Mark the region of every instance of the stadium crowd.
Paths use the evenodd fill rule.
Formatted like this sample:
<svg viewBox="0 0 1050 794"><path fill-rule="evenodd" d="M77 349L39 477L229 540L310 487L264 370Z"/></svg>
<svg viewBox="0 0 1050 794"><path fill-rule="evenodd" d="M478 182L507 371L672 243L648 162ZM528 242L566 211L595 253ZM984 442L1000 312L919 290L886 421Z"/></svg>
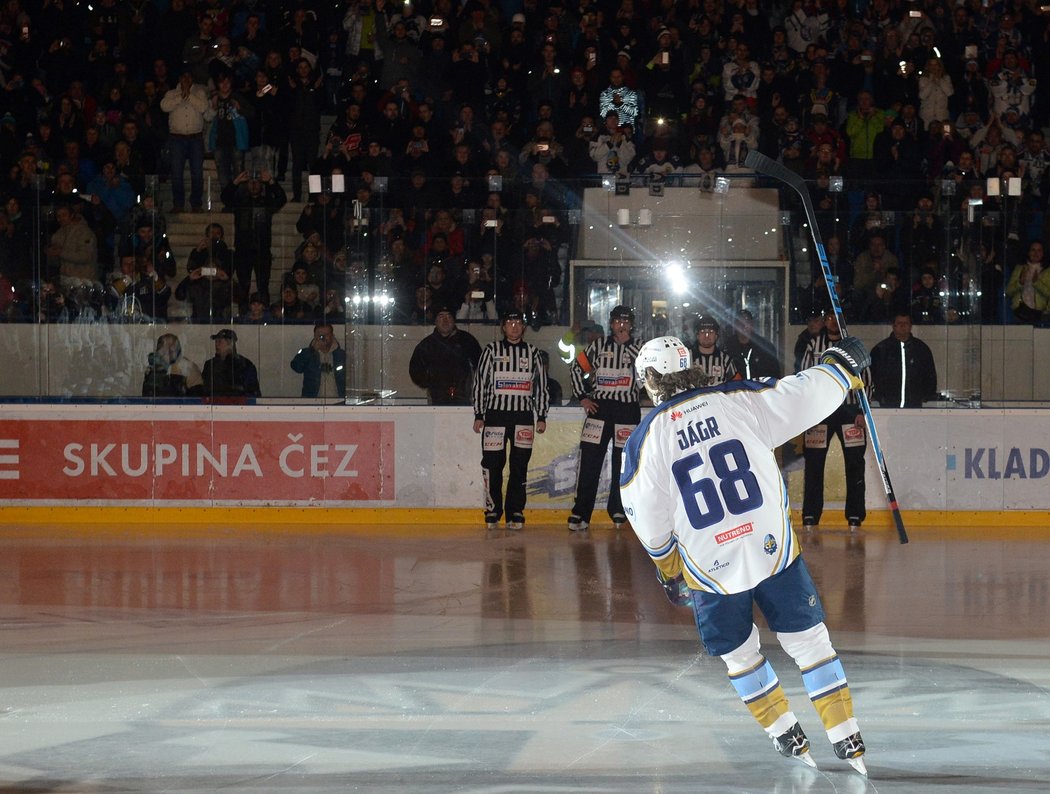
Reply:
<svg viewBox="0 0 1050 794"><path fill-rule="evenodd" d="M429 0L280 3L267 0L6 0L0 11L0 310L13 323L167 319L170 299L186 301L194 322L343 322L346 278L367 279L393 297L390 321L429 324L437 307L453 307L459 320L494 321L506 309L520 310L534 325L559 321L559 296L575 240L569 211L579 207L582 187L624 180L713 188L717 176L747 174L746 154L756 148L810 179L848 319L882 323L905 307L917 322L952 322L967 314L984 321L1041 322L1050 294L1041 255L1050 158L1046 146L1050 18L1033 0L1005 2L974 0L732 0ZM170 212L202 212L201 172L204 158L214 158L223 208L236 218L231 231L200 216L205 235L188 262L176 262L164 234ZM288 200L300 211L295 258L273 263L268 226ZM172 207L157 201L156 181L171 181ZM280 294L270 295L271 264L281 276ZM307 190L307 174L322 176L321 190Z"/></svg>

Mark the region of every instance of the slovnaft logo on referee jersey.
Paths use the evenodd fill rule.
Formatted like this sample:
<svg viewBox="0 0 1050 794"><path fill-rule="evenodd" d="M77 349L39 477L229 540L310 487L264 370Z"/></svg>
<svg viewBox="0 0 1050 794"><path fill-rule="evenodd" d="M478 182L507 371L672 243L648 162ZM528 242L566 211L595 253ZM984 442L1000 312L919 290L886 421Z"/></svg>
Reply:
<svg viewBox="0 0 1050 794"><path fill-rule="evenodd" d="M531 382L511 379L496 379L495 384L497 390L508 390L515 391L530 392L532 388Z"/></svg>

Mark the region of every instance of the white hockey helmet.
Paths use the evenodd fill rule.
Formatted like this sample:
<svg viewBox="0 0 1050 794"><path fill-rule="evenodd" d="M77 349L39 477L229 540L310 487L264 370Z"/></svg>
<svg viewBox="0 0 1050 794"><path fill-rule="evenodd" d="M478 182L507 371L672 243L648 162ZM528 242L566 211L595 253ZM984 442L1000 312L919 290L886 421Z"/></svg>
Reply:
<svg viewBox="0 0 1050 794"><path fill-rule="evenodd" d="M663 336L648 341L641 347L635 360L635 368L638 381L644 385L655 406L660 403L660 399L649 387L645 374L646 370L651 367L661 374L666 374L690 368L692 363L690 349L676 336Z"/></svg>

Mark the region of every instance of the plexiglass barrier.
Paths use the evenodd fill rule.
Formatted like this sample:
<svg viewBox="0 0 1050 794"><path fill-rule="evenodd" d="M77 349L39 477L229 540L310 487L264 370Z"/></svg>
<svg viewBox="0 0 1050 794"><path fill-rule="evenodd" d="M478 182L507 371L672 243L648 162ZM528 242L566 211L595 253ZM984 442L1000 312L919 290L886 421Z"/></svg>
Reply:
<svg viewBox="0 0 1050 794"><path fill-rule="evenodd" d="M112 400L426 402L426 393L409 378L408 363L415 345L433 330L436 310L448 307L482 345L498 337L498 316L508 309L521 311L531 327L526 338L550 353L552 374L567 386L571 351L606 328L610 309L623 303L635 309L638 338L673 333L692 344L699 313L719 322L721 344L729 344L742 318L775 354L784 373L795 370L795 347L810 316L827 309L829 299L809 220L795 194L754 174L705 174L531 182L492 174L471 180L389 176L357 189L342 180L316 178L306 203L292 204L265 185L245 184L242 198L225 208L213 189L203 212L171 212L168 186L149 177L133 208L118 217L100 207L96 196L63 195L58 186L41 186L27 206L7 207L3 269L4 399ZM915 334L932 348L938 368L937 398L947 405L1050 399L1050 387L1035 362L1045 332L1034 281L1042 265L1043 206L1010 180L927 183L866 183L865 189L826 179L810 183L819 231L849 329L871 345L889 336L895 315L910 316ZM201 381L208 361L230 346L256 368L257 386L243 374L221 391ZM314 363L292 362L314 349Z"/></svg>

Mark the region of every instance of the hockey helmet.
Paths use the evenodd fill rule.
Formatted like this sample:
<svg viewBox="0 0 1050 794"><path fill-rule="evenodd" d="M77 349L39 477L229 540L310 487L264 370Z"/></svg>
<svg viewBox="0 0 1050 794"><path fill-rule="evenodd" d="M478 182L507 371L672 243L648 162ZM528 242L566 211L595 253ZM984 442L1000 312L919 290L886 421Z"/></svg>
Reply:
<svg viewBox="0 0 1050 794"><path fill-rule="evenodd" d="M609 316L610 326L614 320L623 319L630 321L633 325L635 321L635 315L633 309L624 305L618 305L612 309Z"/></svg>
<svg viewBox="0 0 1050 794"><path fill-rule="evenodd" d="M691 354L688 348L678 337L670 336L662 336L646 342L639 351L635 360L635 368L638 381L644 384L649 395L655 405L659 405L660 399L650 388L646 374L646 370L651 367L661 374L667 374L690 368L692 363Z"/></svg>
<svg viewBox="0 0 1050 794"><path fill-rule="evenodd" d="M711 315L702 315L697 316L694 322L694 333L698 333L702 330L713 330L717 332L720 330L720 326L716 318Z"/></svg>

